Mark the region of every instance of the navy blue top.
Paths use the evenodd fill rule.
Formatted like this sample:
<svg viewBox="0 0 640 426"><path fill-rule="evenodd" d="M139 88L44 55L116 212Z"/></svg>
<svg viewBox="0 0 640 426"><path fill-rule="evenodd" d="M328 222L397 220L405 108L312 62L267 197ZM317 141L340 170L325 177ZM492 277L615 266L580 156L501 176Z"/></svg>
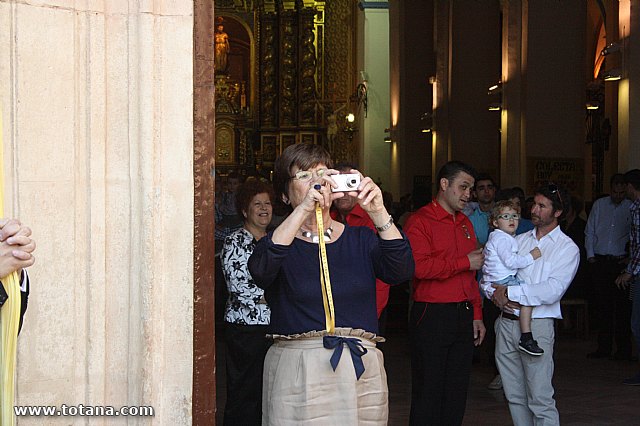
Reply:
<svg viewBox="0 0 640 426"><path fill-rule="evenodd" d="M376 276L389 284L398 284L411 279L414 272L414 261L408 240L403 234L403 239L385 240L378 238L371 229L364 227L347 227L339 238L326 246L336 320L336 327L358 328L378 334L376 303ZM271 309L270 333L287 335L326 329L325 318L320 281L320 266L318 252L318 244L307 242L297 238L289 246L273 244L272 232L258 242L248 262L249 270L257 285L265 290L265 297Z"/></svg>

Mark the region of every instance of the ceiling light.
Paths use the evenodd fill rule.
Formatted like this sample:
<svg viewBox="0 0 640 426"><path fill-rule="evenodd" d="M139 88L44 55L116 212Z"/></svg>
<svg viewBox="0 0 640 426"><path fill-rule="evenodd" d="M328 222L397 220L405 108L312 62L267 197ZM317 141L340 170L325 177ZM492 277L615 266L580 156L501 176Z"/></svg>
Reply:
<svg viewBox="0 0 640 426"><path fill-rule="evenodd" d="M501 103L497 102L499 103L490 103L488 107L488 110L492 111L496 111L501 110L502 106L501 107Z"/></svg>
<svg viewBox="0 0 640 426"><path fill-rule="evenodd" d="M595 110L599 109L599 105L598 103L593 101L590 101L586 103L586 109L589 110Z"/></svg>

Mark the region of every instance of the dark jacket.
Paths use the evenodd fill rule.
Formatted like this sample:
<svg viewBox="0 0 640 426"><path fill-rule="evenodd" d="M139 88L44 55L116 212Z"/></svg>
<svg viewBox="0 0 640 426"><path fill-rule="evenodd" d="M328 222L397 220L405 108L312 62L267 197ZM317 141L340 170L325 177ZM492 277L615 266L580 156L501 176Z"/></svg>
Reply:
<svg viewBox="0 0 640 426"><path fill-rule="evenodd" d="M22 292L21 290L21 303L20 320L18 332L19 333L21 329L23 321L24 314L26 311L28 302L28 298L30 287L28 276L23 269L20 279L21 284L26 279L26 291ZM1 281L0 284L0 309L8 299L8 295Z"/></svg>

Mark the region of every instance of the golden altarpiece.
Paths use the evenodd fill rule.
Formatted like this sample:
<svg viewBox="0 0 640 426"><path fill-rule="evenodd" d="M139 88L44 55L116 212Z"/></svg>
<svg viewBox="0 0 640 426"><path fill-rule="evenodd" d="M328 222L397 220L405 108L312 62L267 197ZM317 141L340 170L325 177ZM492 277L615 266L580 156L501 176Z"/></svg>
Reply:
<svg viewBox="0 0 640 426"><path fill-rule="evenodd" d="M353 127L345 124L345 115L357 107L349 95L354 92L355 72L355 1L271 0L216 0L214 33L215 115L215 162L218 173L224 175L233 170L246 175L255 173L268 177L276 157L289 145L297 143L323 144L331 153L335 161L354 161L358 159L357 145L353 140Z"/></svg>

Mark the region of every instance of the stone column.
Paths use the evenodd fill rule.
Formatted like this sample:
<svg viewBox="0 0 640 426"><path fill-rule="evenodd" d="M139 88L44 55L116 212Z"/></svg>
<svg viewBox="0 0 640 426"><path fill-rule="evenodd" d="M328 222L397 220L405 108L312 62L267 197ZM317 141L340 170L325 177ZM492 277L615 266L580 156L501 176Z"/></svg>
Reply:
<svg viewBox="0 0 640 426"><path fill-rule="evenodd" d="M524 0L504 0L502 4L504 29L503 50L503 89L501 155L501 173L503 186L526 185L525 191L530 192L538 185L549 179L568 185L571 192L582 196L584 192L585 110L585 32L586 6L585 2L555 3L546 3ZM547 169L527 170L529 163L539 157ZM562 25L546 25L559 17L563 15ZM571 171L558 166L563 161L571 166Z"/></svg>
<svg viewBox="0 0 640 426"><path fill-rule="evenodd" d="M618 31L617 38L621 46L620 53L621 57L619 62L621 66L622 79L616 82L608 82L604 84L618 84L618 148L618 159L619 171L623 172L635 168L640 168L640 123L637 118L640 117L640 79L636 79L640 74L640 54L636 48L635 52L632 46L640 46L640 0L620 0L618 14Z"/></svg>
<svg viewBox="0 0 640 426"><path fill-rule="evenodd" d="M525 132L526 128L523 124L523 118L526 113L526 80L523 76L522 67L526 68L526 34L528 4L527 0L502 0L501 5L503 10L502 75L501 143L500 168L501 182L503 186L522 185L526 178L526 137Z"/></svg>
<svg viewBox="0 0 640 426"><path fill-rule="evenodd" d="M436 77L433 83L433 119L434 127L432 133L432 156L431 173L433 185L433 195L437 194L439 186L436 177L439 170L445 163L451 159L451 145L449 127L450 72L451 42L450 32L451 28L451 3L445 0L435 0L435 33L434 40L436 55Z"/></svg>
<svg viewBox="0 0 640 426"><path fill-rule="evenodd" d="M31 226L38 244L36 265L31 268L32 284L29 307L19 342L18 405L154 406L155 417L129 417L126 424L189 424L191 420L193 296L193 3L189 2L106 0L101 2L51 0L34 3L0 2L0 98L5 121L7 184L11 189L10 213ZM73 423L107 424L112 421L109 417L73 417ZM19 424L42 424L42 417L22 418Z"/></svg>

